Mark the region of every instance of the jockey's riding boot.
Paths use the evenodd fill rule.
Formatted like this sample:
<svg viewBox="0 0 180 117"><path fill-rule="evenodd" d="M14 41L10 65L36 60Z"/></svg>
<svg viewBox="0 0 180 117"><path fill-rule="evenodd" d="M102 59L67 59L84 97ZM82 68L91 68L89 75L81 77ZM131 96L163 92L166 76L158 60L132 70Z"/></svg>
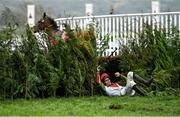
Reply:
<svg viewBox="0 0 180 117"><path fill-rule="evenodd" d="M148 80L146 80L142 78L138 75L134 73L133 76L134 80L140 81L139 82L144 84L149 87L152 82L153 82L153 78L152 78Z"/></svg>
<svg viewBox="0 0 180 117"><path fill-rule="evenodd" d="M132 88L133 90L142 96L146 96L146 94L142 91L141 91L137 85L134 85Z"/></svg>

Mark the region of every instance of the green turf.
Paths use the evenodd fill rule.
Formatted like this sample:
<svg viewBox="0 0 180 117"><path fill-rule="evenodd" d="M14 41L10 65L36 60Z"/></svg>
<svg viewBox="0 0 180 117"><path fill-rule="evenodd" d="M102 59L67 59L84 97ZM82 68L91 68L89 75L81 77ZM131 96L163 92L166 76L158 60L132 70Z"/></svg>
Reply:
<svg viewBox="0 0 180 117"><path fill-rule="evenodd" d="M103 115L112 116L136 116L134 115L143 116L180 116L180 101L179 97L126 97L128 96L122 97L112 97L97 96L93 97L75 97L67 98L63 97L57 98L39 99L27 100L20 99L11 101L11 100L0 101L0 116L54 116L105 116Z"/></svg>

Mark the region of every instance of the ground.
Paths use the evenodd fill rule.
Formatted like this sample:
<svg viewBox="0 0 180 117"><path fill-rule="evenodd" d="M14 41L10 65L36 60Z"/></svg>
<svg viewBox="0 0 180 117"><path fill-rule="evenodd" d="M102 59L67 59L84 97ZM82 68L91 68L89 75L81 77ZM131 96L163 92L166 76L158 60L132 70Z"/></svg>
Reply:
<svg viewBox="0 0 180 117"><path fill-rule="evenodd" d="M0 103L0 116L51 116L104 116L102 115L110 116L137 116L135 115L142 116L180 116L180 101L179 97L137 97L139 96L133 97L126 97L128 96L120 97L114 97L98 96L95 96L91 97L71 97L67 98L63 97L55 98L41 99L23 100L25 99L7 100L1 100Z"/></svg>

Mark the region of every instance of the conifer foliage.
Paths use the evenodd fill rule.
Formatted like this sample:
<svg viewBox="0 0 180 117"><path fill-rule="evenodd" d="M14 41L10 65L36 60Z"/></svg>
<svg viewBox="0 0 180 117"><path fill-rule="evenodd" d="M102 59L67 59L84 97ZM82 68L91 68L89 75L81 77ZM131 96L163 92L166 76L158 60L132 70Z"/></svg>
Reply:
<svg viewBox="0 0 180 117"><path fill-rule="evenodd" d="M0 73L1 71L0 79L1 83L0 86L0 90L1 98L24 98L29 99L37 97L65 96L73 96L94 95L94 80L96 76L96 65L97 61L96 52L94 47L95 43L95 36L93 36L93 32L90 32L90 30L84 31L78 29L74 32L67 29L67 34L69 38L67 42L62 41L60 38L55 46L48 43L45 45L50 45L46 49L41 47L41 45L28 26L27 26L24 34L20 37L16 35L16 29L11 26L5 28L0 31L0 52ZM21 39L20 43L13 43L14 39ZM50 39L46 36L45 42Z"/></svg>
<svg viewBox="0 0 180 117"><path fill-rule="evenodd" d="M154 82L151 87L155 92L160 91L165 91L167 88L169 94L169 88L174 88L179 90L180 86L180 73L180 68L179 70L180 62L179 56L180 48L180 39L179 32L175 27L169 30L170 31L166 31L163 29L158 29L155 27L150 26L145 24L143 30L140 34L137 34L139 38L136 38L130 41L129 45L122 45L122 49L121 49L120 53L122 64L127 65L129 66L129 70L132 70L139 74L145 78L149 78L152 77L154 78Z"/></svg>

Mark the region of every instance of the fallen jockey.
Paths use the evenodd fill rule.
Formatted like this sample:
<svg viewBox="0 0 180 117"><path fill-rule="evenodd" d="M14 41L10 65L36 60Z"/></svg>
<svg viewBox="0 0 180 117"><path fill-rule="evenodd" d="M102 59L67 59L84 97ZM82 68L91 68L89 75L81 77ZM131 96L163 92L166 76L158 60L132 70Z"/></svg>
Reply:
<svg viewBox="0 0 180 117"><path fill-rule="evenodd" d="M108 74L106 73L102 73L100 76L99 70L100 72L100 68L97 68L98 72L96 81L106 93L109 96L122 96L127 95L132 96L136 93L137 93L142 96L146 96L146 94L138 88L138 87L135 81L133 80L137 80L142 83L148 86L152 83L153 79L148 80L148 81L143 79L139 76L133 72L128 72L127 77L117 72L116 74L115 74L118 78L120 75L126 79L126 86L122 86L117 83L112 83L110 79Z"/></svg>

